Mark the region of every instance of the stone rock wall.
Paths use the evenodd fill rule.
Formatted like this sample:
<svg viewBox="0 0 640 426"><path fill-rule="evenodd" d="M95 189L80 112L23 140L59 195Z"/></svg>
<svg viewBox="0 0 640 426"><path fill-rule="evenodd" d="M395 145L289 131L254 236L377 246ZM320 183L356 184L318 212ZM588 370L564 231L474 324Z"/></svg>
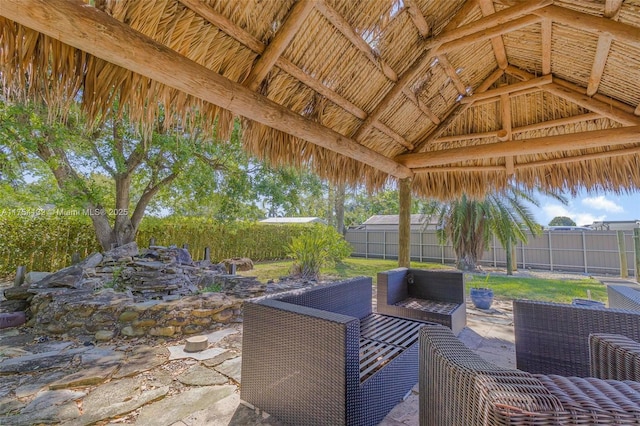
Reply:
<svg viewBox="0 0 640 426"><path fill-rule="evenodd" d="M217 323L240 322L242 300L219 293L208 293L192 296L186 296L174 301L151 300L136 303L130 295L116 292L112 289L105 289L95 293L89 290L38 292L31 301L31 309L32 317L27 325L33 327L35 331L44 334L76 336L92 336L99 341L107 341L117 336L131 337L150 336L174 337L198 333L214 327Z"/></svg>

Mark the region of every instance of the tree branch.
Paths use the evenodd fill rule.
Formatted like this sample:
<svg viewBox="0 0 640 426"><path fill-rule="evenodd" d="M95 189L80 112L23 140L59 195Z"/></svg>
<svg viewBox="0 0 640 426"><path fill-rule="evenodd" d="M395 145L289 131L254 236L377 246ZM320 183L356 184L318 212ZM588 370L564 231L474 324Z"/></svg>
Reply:
<svg viewBox="0 0 640 426"><path fill-rule="evenodd" d="M150 181L137 203L131 218L131 222L134 228L137 228L144 215L145 210L149 203L159 190L168 185L179 176L179 172L173 172L154 185Z"/></svg>

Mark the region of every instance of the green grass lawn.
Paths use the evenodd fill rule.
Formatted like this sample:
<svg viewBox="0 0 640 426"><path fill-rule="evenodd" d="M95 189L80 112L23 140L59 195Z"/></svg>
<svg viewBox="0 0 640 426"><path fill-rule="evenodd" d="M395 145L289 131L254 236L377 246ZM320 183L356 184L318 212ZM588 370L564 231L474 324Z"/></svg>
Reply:
<svg viewBox="0 0 640 426"><path fill-rule="evenodd" d="M548 279L521 277L516 276L510 277L499 275L467 274L467 293L471 287L488 287L493 288L496 299L511 300L520 298L528 299L569 303L575 298L587 298L589 290L592 300L607 301L606 287L598 281L591 278L577 279ZM321 271L322 278L345 278L359 276L371 276L375 285L377 272L383 271L397 267L397 260L391 260L352 258L347 258L342 262ZM243 275L256 276L261 281L275 280L288 275L292 265L293 261L278 261L272 262L256 263L254 270L242 272ZM412 262L411 266L415 268L438 269L453 269L449 266L439 264Z"/></svg>

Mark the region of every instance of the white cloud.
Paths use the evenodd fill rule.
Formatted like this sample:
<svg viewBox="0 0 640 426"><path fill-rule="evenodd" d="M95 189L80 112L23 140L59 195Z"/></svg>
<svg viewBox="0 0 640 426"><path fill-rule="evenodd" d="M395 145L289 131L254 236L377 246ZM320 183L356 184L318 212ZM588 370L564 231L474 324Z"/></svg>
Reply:
<svg viewBox="0 0 640 426"><path fill-rule="evenodd" d="M589 197L582 199L581 203L586 206L590 208L598 210L602 210L609 213L620 213L624 212L623 207L608 199L603 195L595 197Z"/></svg>
<svg viewBox="0 0 640 426"><path fill-rule="evenodd" d="M545 217L543 225L547 225L552 219L558 216L565 216L571 218L578 226L589 225L596 221L601 221L606 219L606 215L596 216L587 212L581 212L570 210L566 206L558 204L546 204L542 206Z"/></svg>

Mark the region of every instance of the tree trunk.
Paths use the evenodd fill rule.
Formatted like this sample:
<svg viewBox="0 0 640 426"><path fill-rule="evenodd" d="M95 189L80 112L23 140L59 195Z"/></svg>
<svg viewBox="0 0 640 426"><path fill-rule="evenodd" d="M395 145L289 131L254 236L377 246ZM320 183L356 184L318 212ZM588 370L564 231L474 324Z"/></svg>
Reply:
<svg viewBox="0 0 640 426"><path fill-rule="evenodd" d="M513 275L513 258L512 243L510 238L508 238L505 247L504 247L506 255L506 263L507 275Z"/></svg>
<svg viewBox="0 0 640 426"><path fill-rule="evenodd" d="M335 225L337 232L344 236L346 232L344 224L344 211L345 195L346 187L344 183L342 183L337 186L336 190L335 199Z"/></svg>

